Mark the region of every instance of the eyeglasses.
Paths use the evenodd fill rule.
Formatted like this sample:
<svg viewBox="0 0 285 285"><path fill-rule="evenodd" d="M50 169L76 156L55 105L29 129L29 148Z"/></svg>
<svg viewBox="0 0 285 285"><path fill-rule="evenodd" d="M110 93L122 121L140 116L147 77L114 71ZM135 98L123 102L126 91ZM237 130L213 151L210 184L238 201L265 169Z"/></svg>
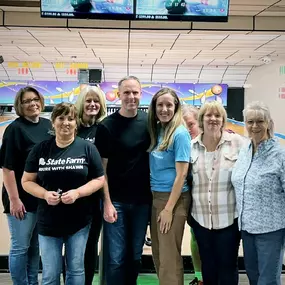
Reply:
<svg viewBox="0 0 285 285"><path fill-rule="evenodd" d="M28 105L32 103L33 102L37 103L40 102L40 99L36 97L37 98L27 99L22 101L21 104L26 105Z"/></svg>
<svg viewBox="0 0 285 285"><path fill-rule="evenodd" d="M249 125L254 125L254 123L257 125L261 125L265 123L265 121L263 120L249 120L245 122Z"/></svg>

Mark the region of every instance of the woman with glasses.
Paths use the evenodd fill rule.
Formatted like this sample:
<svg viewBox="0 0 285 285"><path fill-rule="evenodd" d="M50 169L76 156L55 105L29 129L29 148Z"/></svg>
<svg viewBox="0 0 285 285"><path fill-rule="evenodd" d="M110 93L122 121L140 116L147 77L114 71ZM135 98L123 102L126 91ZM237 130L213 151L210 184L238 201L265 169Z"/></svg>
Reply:
<svg viewBox="0 0 285 285"><path fill-rule="evenodd" d="M245 107L243 114L246 128L250 141L241 151L233 170L231 179L234 187L237 201L237 208L239 216L239 226L243 243L245 269L249 280L250 285L268 284L273 285L281 285L281 278L282 264L285 245L285 169L285 150L274 136L274 124L268 107L263 102L252 102Z"/></svg>
<svg viewBox="0 0 285 285"><path fill-rule="evenodd" d="M3 182L2 200L4 208L4 212L7 216L9 229L11 237L11 243L9 257L9 268L12 279L14 285L34 285L38 284L39 253L36 221L37 199L24 191L21 185L21 179L28 154L35 144L50 138L51 123L48 119L42 118L39 116L44 107L44 98L35 88L28 86L19 90L15 97L14 106L16 113L19 117L10 124L6 129L4 133L0 154L0 165L3 171Z"/></svg>

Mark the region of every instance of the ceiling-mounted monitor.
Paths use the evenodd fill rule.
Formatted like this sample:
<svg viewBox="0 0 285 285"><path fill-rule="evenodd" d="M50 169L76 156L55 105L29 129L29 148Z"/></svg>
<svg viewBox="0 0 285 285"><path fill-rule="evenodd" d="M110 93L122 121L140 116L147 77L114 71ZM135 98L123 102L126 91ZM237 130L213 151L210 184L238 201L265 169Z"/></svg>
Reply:
<svg viewBox="0 0 285 285"><path fill-rule="evenodd" d="M136 0L135 7L135 18L138 20L152 20L193 21L216 22L226 22L228 19L229 4L229 0Z"/></svg>
<svg viewBox="0 0 285 285"><path fill-rule="evenodd" d="M125 19L127 20L134 19L134 0L41 0L41 16L48 18L70 18L93 19Z"/></svg>

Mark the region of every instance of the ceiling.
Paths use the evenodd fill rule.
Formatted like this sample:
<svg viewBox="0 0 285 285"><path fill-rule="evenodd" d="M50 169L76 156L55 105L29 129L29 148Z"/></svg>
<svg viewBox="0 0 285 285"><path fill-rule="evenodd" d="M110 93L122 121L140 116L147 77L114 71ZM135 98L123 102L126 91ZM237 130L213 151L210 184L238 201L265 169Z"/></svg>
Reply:
<svg viewBox="0 0 285 285"><path fill-rule="evenodd" d="M69 67L71 63L88 63L88 68L103 68L103 80L115 82L125 75L135 75L145 82L226 83L234 87L239 87L244 85L250 72L255 68L271 61L280 61L285 59L285 0L252 0L250 5L247 0L232 0L230 6L230 22L238 17L241 19L235 28L214 30L193 28L193 25L182 29L123 29L110 29L78 27L63 27L46 28L41 26L37 27L31 27L5 24L0 27L0 53L5 61L0 67L0 80L46 80L73 81L77 80L77 75L69 74ZM38 5L40 1L15 1L9 0L9 5L2 6L4 1L0 1L0 8L8 14L14 12L22 14L27 12L40 18ZM259 17L265 21L270 18L275 24L279 22L283 29L262 30L250 29L242 29L243 19L248 21L249 17L255 20ZM21 66L23 62L28 62L28 74L20 74L16 62ZM32 65L32 63L40 63L41 67ZM247 16L242 18L241 14Z"/></svg>

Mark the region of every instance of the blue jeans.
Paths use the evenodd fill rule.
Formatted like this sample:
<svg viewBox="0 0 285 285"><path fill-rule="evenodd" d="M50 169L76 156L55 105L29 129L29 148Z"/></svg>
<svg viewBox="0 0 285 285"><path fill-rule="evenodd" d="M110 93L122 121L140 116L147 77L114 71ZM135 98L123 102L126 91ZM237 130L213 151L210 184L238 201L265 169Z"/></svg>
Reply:
<svg viewBox="0 0 285 285"><path fill-rule="evenodd" d="M12 280L14 285L37 285L38 283L39 258L38 234L36 224L36 213L28 212L23 220L16 219L13 215L7 214L8 224L11 237L11 242L9 258L9 268Z"/></svg>
<svg viewBox="0 0 285 285"><path fill-rule="evenodd" d="M249 279L250 285L281 285L281 274L284 249L285 233L285 229L280 230L263 234L250 234L246 231L242 231L242 235L244 254L244 259L246 272Z"/></svg>
<svg viewBox="0 0 285 285"><path fill-rule="evenodd" d="M106 270L105 274L107 285L116 285L120 284L129 285L135 285L140 269L140 262L144 244L146 231L150 216L150 205L146 204L142 205L118 203L119 202L112 202L117 211L118 218L115 223L108 223L104 221L104 248L105 266Z"/></svg>
<svg viewBox="0 0 285 285"><path fill-rule="evenodd" d="M90 224L74 234L66 237L55 237L39 235L39 240L42 262L43 266L42 285L60 285L60 276L62 268L62 254L63 244L65 244L66 273L66 285L77 285L85 283L84 262L84 255L89 232Z"/></svg>

